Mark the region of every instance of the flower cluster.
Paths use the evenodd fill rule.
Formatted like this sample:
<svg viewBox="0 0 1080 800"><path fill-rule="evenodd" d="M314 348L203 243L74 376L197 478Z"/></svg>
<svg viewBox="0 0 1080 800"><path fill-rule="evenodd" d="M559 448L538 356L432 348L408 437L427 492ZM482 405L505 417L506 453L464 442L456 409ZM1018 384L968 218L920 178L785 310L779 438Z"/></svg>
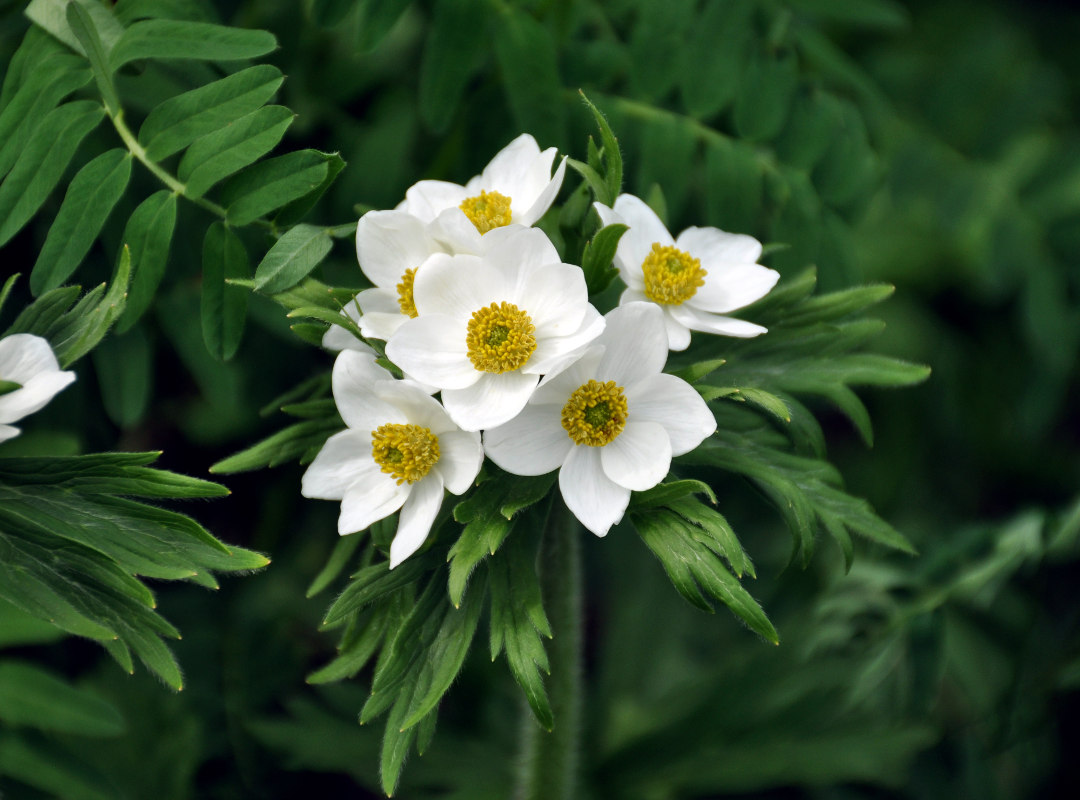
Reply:
<svg viewBox="0 0 1080 800"><path fill-rule="evenodd" d="M359 265L375 287L361 292L347 310L364 337L385 341L385 354L405 377L399 380L377 365L374 351L337 327L326 334L323 345L339 352L333 373L333 396L348 429L331 437L305 473L301 490L306 497L340 500L339 534L353 533L401 509L389 566L394 567L422 546L440 508L444 489L458 495L470 488L485 458L516 475L541 475L559 469L559 487L565 503L587 529L602 537L623 518L632 491L650 489L666 477L672 457L691 451L716 430L715 419L698 393L684 380L663 372L669 350L685 350L693 330L747 338L766 332L763 327L725 315L766 295L779 274L756 263L762 247L755 239L710 228L688 228L675 239L644 202L622 194L611 207L594 204L602 223L627 225L614 259L625 288L618 306L604 317L590 302L582 268L564 262L544 232L533 226L553 203L564 177L565 158L552 175L555 149L541 151L532 136L522 135L500 152L482 173L463 186L437 181L417 182L395 210L365 213L356 227Z"/></svg>

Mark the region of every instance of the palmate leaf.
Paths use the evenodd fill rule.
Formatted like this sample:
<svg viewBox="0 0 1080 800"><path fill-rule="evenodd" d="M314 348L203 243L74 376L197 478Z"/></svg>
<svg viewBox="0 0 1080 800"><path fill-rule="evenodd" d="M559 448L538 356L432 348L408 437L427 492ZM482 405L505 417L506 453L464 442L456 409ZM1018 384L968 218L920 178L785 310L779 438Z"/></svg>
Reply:
<svg viewBox="0 0 1080 800"><path fill-rule="evenodd" d="M178 632L155 612L153 597L137 576L192 580L209 587L216 587L213 571L245 571L263 567L269 562L257 553L225 546L190 518L128 498L178 498L219 496L227 491L215 484L148 467L158 453L94 455L62 458L0 458L0 573L0 596L17 607L68 632L100 640L124 668L131 669L131 652L175 690L183 686L179 668L161 638L178 636Z"/></svg>

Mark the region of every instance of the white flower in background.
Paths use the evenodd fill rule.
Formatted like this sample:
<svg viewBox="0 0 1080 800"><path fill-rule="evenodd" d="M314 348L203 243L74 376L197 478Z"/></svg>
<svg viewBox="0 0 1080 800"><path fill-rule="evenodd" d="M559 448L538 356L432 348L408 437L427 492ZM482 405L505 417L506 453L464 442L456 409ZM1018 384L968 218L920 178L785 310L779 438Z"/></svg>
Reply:
<svg viewBox="0 0 1080 800"><path fill-rule="evenodd" d="M668 352L663 315L654 304L636 302L621 306L606 315L607 327L583 356L560 372L548 375L520 414L506 424L484 431L484 450L493 462L511 474L541 475L560 467L559 488L566 504L584 526L600 537L623 518L631 492L652 488L666 477L672 456L689 453L716 430L715 420L701 396L684 380L662 372Z"/></svg>
<svg viewBox="0 0 1080 800"><path fill-rule="evenodd" d="M472 484L484 459L479 434L466 432L455 426L439 403L413 382L395 380L375 363L374 356L347 349L338 355L332 374L333 396L347 429L330 437L301 479L304 497L342 501L337 531L342 535L357 532L400 509L398 527L390 549L390 568L394 568L424 543L441 505L444 488L454 494L463 494Z"/></svg>
<svg viewBox="0 0 1080 800"><path fill-rule="evenodd" d="M75 372L62 371L50 346L46 340L36 335L21 333L0 339L0 383L19 384L19 387L0 395L0 442L19 435L20 430L10 424L41 409L58 393L75 380Z"/></svg>
<svg viewBox="0 0 1080 800"><path fill-rule="evenodd" d="M689 345L691 330L744 338L754 337L767 331L765 327L723 315L748 305L766 295L780 278L777 272L756 263L762 252L762 245L749 235L727 233L712 227L689 227L674 239L657 215L639 198L624 193L617 198L613 209L598 203L593 204L605 226L616 223L627 224L629 229L620 240L614 261L627 288L622 295L619 304L637 301L651 301L663 309L669 349L684 350Z"/></svg>
<svg viewBox="0 0 1080 800"><path fill-rule="evenodd" d="M588 301L588 293L581 268L560 262L558 254L542 230L517 226L497 229L484 236L480 255L432 255L416 276L412 294L419 316L402 324L387 342L386 355L410 377L441 389L442 401L451 418L464 429L473 431L507 422L524 407L542 375L558 367L575 351L594 339L604 328L604 320Z"/></svg>
<svg viewBox="0 0 1080 800"><path fill-rule="evenodd" d="M565 157L552 177L552 167L556 154L555 147L541 151L535 139L529 134L522 134L498 153L479 175L474 177L464 186L444 181L428 180L418 182L407 191L405 200L396 208L427 222L438 221L444 236L459 239L475 238L493 229L514 223L529 226L535 224L549 208L559 192L565 172Z"/></svg>

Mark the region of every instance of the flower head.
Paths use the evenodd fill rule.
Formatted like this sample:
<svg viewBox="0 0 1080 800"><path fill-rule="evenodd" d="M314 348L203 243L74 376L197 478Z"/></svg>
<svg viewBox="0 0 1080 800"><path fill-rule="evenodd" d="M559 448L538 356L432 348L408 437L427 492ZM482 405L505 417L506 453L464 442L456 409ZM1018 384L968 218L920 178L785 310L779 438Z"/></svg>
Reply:
<svg viewBox="0 0 1080 800"><path fill-rule="evenodd" d="M451 418L465 430L477 430L506 422L522 409L543 375L557 367L573 352L594 339L605 326L602 318L589 302L582 269L562 262L543 231L514 225L484 235L479 255L433 255L416 275L413 290L418 316L403 323L387 342L387 356L411 378L442 390L442 400Z"/></svg>
<svg viewBox="0 0 1080 800"><path fill-rule="evenodd" d="M75 372L62 371L54 353L46 340L36 335L21 333L0 339L0 382L19 386L0 395L0 442L19 435L19 429L9 424L41 409L58 393L76 379Z"/></svg>
<svg viewBox="0 0 1080 800"><path fill-rule="evenodd" d="M552 177L552 167L556 154L555 147L541 151L535 139L529 134L522 134L498 153L479 175L474 177L464 186L443 181L427 180L418 182L407 191L405 200L396 210L409 213L426 223L438 220L443 236L459 239L476 238L492 230L511 224L530 226L536 223L550 207L561 186L565 171L565 158L561 162Z"/></svg>
<svg viewBox="0 0 1080 800"><path fill-rule="evenodd" d="M606 316L607 327L581 358L561 370L546 376L521 413L507 423L484 431L484 450L495 464L516 475L539 475L560 468L559 485L566 504L585 527L601 537L623 517L632 490L641 491L656 485L666 476L672 456L691 451L716 430L715 420L702 398L686 381L662 372L668 351L662 312L653 304L637 302L618 307Z"/></svg>
<svg viewBox="0 0 1080 800"><path fill-rule="evenodd" d="M461 431L450 419L439 403L413 382L395 380L375 363L375 356L353 350L343 350L335 362L332 379L334 400L348 429L330 437L301 479L304 497L342 501L337 531L343 535L359 531L401 509L398 527L390 549L390 568L397 566L424 543L441 505L444 488L454 494L466 492L477 475L484 457L479 434Z"/></svg>
<svg viewBox="0 0 1080 800"><path fill-rule="evenodd" d="M780 278L778 272L755 263L762 253L762 245L751 236L727 233L716 228L687 228L674 239L655 213L639 198L624 193L618 197L612 209L598 203L594 205L604 224L623 223L630 227L619 242L614 261L627 288L620 299L620 304L638 301L653 302L662 309L670 350L684 350L689 345L691 329L746 339L766 332L765 327L723 315L750 304L767 294Z"/></svg>

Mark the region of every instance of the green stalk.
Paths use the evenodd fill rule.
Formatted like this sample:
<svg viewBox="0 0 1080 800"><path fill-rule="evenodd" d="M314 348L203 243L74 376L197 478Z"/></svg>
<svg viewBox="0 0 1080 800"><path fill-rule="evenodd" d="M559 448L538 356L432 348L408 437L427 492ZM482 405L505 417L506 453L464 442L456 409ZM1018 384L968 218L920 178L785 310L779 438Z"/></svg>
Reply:
<svg viewBox="0 0 1080 800"><path fill-rule="evenodd" d="M578 796L578 767L583 699L583 587L581 547L582 527L557 496L553 503L541 545L538 566L544 606L554 635L547 648L551 669L547 685L555 726L549 733L539 726L527 705L523 705L522 754L515 800L572 800Z"/></svg>

